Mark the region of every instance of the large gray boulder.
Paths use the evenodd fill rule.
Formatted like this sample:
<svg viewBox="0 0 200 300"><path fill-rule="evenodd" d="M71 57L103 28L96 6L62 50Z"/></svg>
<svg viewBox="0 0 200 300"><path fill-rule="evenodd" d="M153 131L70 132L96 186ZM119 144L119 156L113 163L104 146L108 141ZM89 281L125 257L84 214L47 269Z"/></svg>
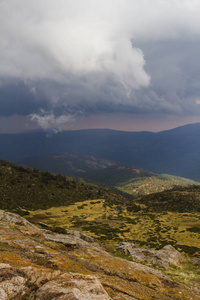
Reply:
<svg viewBox="0 0 200 300"><path fill-rule="evenodd" d="M117 250L121 251L128 255L132 256L133 259L139 262L146 262L158 265L159 266L166 269L170 267L171 266L179 266L183 260L183 257L180 252L176 250L173 246L169 245L167 245L161 249L160 250L146 249L141 247L137 247L136 245L132 243L123 242L118 245L118 246Z"/></svg>

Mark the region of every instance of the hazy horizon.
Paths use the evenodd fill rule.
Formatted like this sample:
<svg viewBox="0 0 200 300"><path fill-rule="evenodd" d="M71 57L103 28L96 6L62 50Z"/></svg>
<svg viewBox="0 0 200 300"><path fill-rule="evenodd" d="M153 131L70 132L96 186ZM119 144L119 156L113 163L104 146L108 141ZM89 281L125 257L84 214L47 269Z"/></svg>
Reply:
<svg viewBox="0 0 200 300"><path fill-rule="evenodd" d="M90 126L86 125L81 127L78 126L78 124L74 124L77 126L71 126L61 130L51 129L53 128L44 129L39 126L28 126L24 127L24 122L20 123L17 119L17 124L14 128L13 125L16 121L12 122L10 127L6 124L6 126L4 122L4 125L1 119L0 120L0 134L13 134L34 132L39 131L56 133L64 131L69 131L73 130L74 131L92 129L104 129L121 131L138 132L146 131L156 133L163 131L174 129L182 126L200 123L200 121L195 121L187 123L180 121L178 124L176 121L172 122L169 124L164 123L158 124L158 122L152 122L152 124L148 124L148 126L145 124L141 124L142 120L137 124L131 124L131 126L126 126L127 124L121 125L123 124L119 123L115 125L112 121L112 126L107 125L96 122L96 126ZM6 119L4 119L6 123L8 123ZM123 122L123 118L119 121Z"/></svg>

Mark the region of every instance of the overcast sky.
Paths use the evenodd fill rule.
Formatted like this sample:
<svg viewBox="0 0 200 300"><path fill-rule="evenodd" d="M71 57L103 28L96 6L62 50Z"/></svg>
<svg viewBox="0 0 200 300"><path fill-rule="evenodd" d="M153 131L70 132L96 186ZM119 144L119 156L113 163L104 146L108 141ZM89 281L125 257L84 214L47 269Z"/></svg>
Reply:
<svg viewBox="0 0 200 300"><path fill-rule="evenodd" d="M192 0L88 0L0 0L0 132L15 132L38 128L57 130L87 128L111 128L125 130L148 130L157 131L178 126L182 124L200 121L200 0Z"/></svg>

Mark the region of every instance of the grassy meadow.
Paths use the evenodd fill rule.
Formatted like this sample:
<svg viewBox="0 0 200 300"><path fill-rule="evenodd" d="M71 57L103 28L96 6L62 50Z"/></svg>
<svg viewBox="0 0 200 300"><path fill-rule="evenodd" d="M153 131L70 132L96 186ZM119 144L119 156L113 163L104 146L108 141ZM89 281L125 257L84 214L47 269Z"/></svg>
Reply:
<svg viewBox="0 0 200 300"><path fill-rule="evenodd" d="M67 229L72 229L81 231L93 237L99 242L104 245L112 244L116 245L121 241L133 242L138 246L150 247L158 250L167 244L171 244L178 250L189 256L200 256L200 218L198 213L189 213L167 212L160 213L144 212L141 208L138 212L132 211L125 206L111 205L107 205L105 199L98 199L96 200L88 200L74 203L73 205L57 207L52 207L46 210L40 210L30 211L26 218L33 223L44 222L53 227L61 227Z"/></svg>

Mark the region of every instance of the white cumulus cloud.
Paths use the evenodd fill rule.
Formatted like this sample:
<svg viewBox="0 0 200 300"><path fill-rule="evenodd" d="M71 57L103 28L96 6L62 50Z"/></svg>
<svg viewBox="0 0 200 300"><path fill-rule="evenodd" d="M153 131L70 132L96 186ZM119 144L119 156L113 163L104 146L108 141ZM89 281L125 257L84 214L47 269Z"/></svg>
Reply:
<svg viewBox="0 0 200 300"><path fill-rule="evenodd" d="M43 110L41 110L40 114L32 114L29 116L31 120L37 122L40 127L45 131L50 129L54 131L54 132L58 132L64 130L66 126L66 124L68 124L71 122L73 122L74 115L67 114L63 115L57 116L52 112L47 112Z"/></svg>
<svg viewBox="0 0 200 300"><path fill-rule="evenodd" d="M34 78L46 78L64 82L69 82L72 76L83 78L90 74L94 74L98 79L98 74L104 74L127 84L132 88L138 88L144 86L148 86L150 78L143 68L145 63L142 51L132 46L131 41L131 34L127 26L124 11L125 5L120 1L111 1L109 5L104 1L84 1L77 0L73 1L53 0L34 1L16 0L1 1L0 8L1 13L0 20L1 34L0 75Z"/></svg>

